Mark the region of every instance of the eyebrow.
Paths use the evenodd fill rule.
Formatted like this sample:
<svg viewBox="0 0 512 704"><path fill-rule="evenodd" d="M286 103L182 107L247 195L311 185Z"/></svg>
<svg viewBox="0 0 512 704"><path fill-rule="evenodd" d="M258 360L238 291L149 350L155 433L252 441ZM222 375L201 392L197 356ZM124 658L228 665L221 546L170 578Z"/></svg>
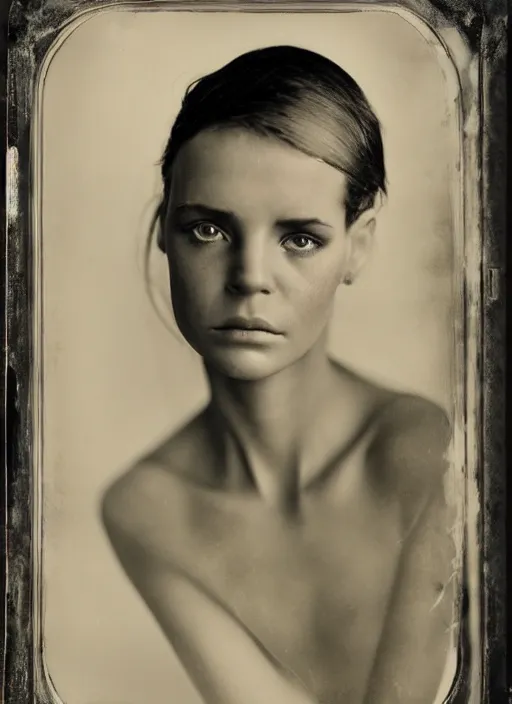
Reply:
<svg viewBox="0 0 512 704"><path fill-rule="evenodd" d="M239 223L239 219L233 211L219 209L199 203L184 203L178 205L171 210L172 215L197 213L204 217L218 218L225 221L229 221ZM298 229L314 225L332 229L332 226L322 220L314 218L291 218L281 219L276 222L277 226L284 229Z"/></svg>

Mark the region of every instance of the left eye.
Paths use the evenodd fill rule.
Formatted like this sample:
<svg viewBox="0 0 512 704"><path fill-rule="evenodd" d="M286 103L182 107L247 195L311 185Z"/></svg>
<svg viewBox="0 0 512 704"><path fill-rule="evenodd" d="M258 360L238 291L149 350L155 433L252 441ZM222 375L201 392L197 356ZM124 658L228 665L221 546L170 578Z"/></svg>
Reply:
<svg viewBox="0 0 512 704"><path fill-rule="evenodd" d="M318 241L309 236L301 234L297 234L289 237L285 240L283 246L289 250L300 253L308 253L318 249L321 245Z"/></svg>
<svg viewBox="0 0 512 704"><path fill-rule="evenodd" d="M226 237L225 236L224 233L218 228L212 224L207 222L203 222L198 224L191 229L192 232L197 239L202 242L213 242L218 241Z"/></svg>

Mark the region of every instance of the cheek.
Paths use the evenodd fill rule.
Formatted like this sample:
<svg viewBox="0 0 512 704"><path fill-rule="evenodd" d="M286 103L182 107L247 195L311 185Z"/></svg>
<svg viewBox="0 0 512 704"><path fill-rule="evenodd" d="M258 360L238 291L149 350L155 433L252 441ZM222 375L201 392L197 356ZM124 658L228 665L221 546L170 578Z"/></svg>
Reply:
<svg viewBox="0 0 512 704"><path fill-rule="evenodd" d="M323 323L326 315L330 313L333 301L342 276L342 267L338 264L336 256L329 255L330 260L324 255L321 261L313 262L305 261L294 273L294 285L296 310L299 317L314 317L319 323Z"/></svg>
<svg viewBox="0 0 512 704"><path fill-rule="evenodd" d="M202 290L211 286L215 277L215 266L211 267L211 262L207 262L204 257L181 251L181 248L176 247L171 249L168 254L168 264L171 287L177 291L181 291L185 295L193 297L195 293L199 295Z"/></svg>
<svg viewBox="0 0 512 704"><path fill-rule="evenodd" d="M222 286L223 274L219 267L219 263L214 261L209 258L192 253L185 253L176 248L170 250L168 254L168 264L172 304L177 318L184 322L188 319L191 322L202 319L219 295L219 290Z"/></svg>
<svg viewBox="0 0 512 704"><path fill-rule="evenodd" d="M306 334L315 336L329 321L332 314L333 307L336 289L336 286L325 283L320 283L312 287L297 310L297 316L301 323L302 328Z"/></svg>

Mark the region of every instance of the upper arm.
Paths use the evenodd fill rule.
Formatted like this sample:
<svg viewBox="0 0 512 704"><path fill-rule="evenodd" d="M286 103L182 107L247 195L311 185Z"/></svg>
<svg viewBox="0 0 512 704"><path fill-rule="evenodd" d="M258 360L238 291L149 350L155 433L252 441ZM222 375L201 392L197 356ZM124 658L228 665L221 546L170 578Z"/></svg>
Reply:
<svg viewBox="0 0 512 704"><path fill-rule="evenodd" d="M100 500L100 518L108 538L115 553L127 575L134 584L138 587L138 576L144 572L144 564L156 551L158 543L154 538L165 531L166 526L162 524L160 507L157 499L159 492L158 477L151 466L141 464L135 466L111 484L104 492ZM160 501L162 495L160 490Z"/></svg>
<svg viewBox="0 0 512 704"><path fill-rule="evenodd" d="M388 435L380 440L381 467L387 486L397 497L402 519L402 547L394 584L370 682L367 701L373 704L403 703L432 704L440 683L450 644L458 599L459 563L458 545L455 539L458 513L452 497L446 489L446 480L450 467L447 455L450 438L450 430L445 415L433 405L416 402L394 410L394 416L387 427Z"/></svg>
<svg viewBox="0 0 512 704"><path fill-rule="evenodd" d="M403 544L394 584L370 680L365 704L433 704L440 685L450 649L455 646L454 639L457 622L459 572L456 549L446 521L446 505L441 491L433 494L418 518L412 531Z"/></svg>
<svg viewBox="0 0 512 704"><path fill-rule="evenodd" d="M234 615L210 593L186 576L178 572L158 571L151 576L151 584L147 585L145 600L198 690L209 704L266 704L273 701L282 704L316 704L316 700L302 686L300 681L290 677Z"/></svg>
<svg viewBox="0 0 512 704"><path fill-rule="evenodd" d="M421 398L405 396L400 397L386 409L382 416L370 453L372 462L381 485L388 494L394 498L400 507L401 518L404 535L410 532L426 507L432 501L432 507L437 504L439 512L445 514L441 507L443 499L447 510L453 508L453 498L446 490L446 483L450 469L449 454L451 435L450 423L444 411L436 405Z"/></svg>
<svg viewBox="0 0 512 704"><path fill-rule="evenodd" d="M460 512L463 484L459 484L461 492L458 498L449 488L450 473L455 470L449 460L451 429L445 413L435 405L421 399L407 397L395 405L383 426L387 433L381 440L381 470L383 478L399 507L402 525L402 551L397 580L401 580L416 595L417 599L437 597L448 583L453 583L454 567L458 558L458 541Z"/></svg>
<svg viewBox="0 0 512 704"><path fill-rule="evenodd" d="M150 535L157 529L161 544L163 536L170 537L161 514L154 527L154 511L148 511L148 496L157 491L157 483L149 489L145 478L136 471L127 474L108 488L101 500L101 515L103 524L121 564L130 580L150 610L168 641L174 648L196 687L211 704L265 704L271 700L285 704L315 704L307 692L283 673L232 614L227 611L215 598L186 575L178 565L167 560L160 549L152 549Z"/></svg>

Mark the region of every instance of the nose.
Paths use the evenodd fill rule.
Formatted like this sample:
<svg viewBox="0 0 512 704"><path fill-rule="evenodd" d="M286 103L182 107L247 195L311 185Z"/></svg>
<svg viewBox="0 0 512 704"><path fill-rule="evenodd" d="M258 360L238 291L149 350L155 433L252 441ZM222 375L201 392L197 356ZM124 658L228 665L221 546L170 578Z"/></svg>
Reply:
<svg viewBox="0 0 512 704"><path fill-rule="evenodd" d="M263 238L253 237L251 241L239 246L234 253L227 279L226 289L232 294L242 296L248 296L260 293L268 295L272 293L273 287L268 254Z"/></svg>

